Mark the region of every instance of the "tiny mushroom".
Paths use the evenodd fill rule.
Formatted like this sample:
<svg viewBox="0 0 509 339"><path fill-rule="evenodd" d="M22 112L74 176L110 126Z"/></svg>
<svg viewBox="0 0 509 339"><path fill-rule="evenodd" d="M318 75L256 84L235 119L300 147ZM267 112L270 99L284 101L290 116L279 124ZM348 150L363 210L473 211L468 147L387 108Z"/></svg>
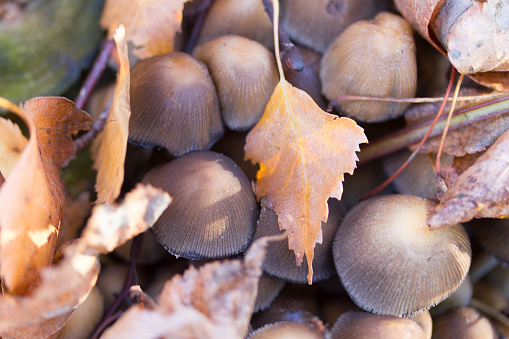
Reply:
<svg viewBox="0 0 509 339"><path fill-rule="evenodd" d="M248 337L248 339L322 339L326 338L324 331L308 323L304 323L287 321L285 322L271 323L251 333Z"/></svg>
<svg viewBox="0 0 509 339"><path fill-rule="evenodd" d="M389 195L376 197L360 203L346 215L335 236L333 247L334 258L338 274L345 289L355 303L364 310L380 314L407 316L418 313L435 305L455 291L464 279L469 269L471 258L471 248L467 234L461 225L438 229L432 229L427 225L428 201L418 197L406 195Z"/></svg>
<svg viewBox="0 0 509 339"><path fill-rule="evenodd" d="M195 48L193 56L204 63L208 68L217 89L222 117L226 125L233 130L249 130L256 124L261 117L268 102L279 80L278 72L273 54L262 44L244 37L233 35L227 35L215 39Z"/></svg>
<svg viewBox="0 0 509 339"><path fill-rule="evenodd" d="M217 93L212 80L205 65L188 54L173 52L168 54L157 56L140 61L131 69L131 78L130 99L132 113L129 124L129 138L131 142L144 146L153 146L166 148L172 156L179 156L194 150L207 150L223 135L224 130L220 115Z"/></svg>
<svg viewBox="0 0 509 339"><path fill-rule="evenodd" d="M360 21L350 26L337 38L323 55L320 73L322 85L322 90L327 99L332 100L345 95L403 98L409 98L415 95L417 87L417 73L416 52L412 28L408 22L395 14L383 12L379 14L371 21ZM367 122L378 122L399 116L410 104L406 103L352 100L338 102L342 112L355 119Z"/></svg>
<svg viewBox="0 0 509 339"><path fill-rule="evenodd" d="M258 210L251 184L245 175L233 161L224 155L208 151L198 151L189 153L166 164L153 169L146 174L142 181L167 191L174 199L172 203L153 226L152 230L156 238L168 251L176 256L191 259L206 259L228 257L236 254L244 250L250 242L254 233L258 216Z"/></svg>
<svg viewBox="0 0 509 339"><path fill-rule="evenodd" d="M427 338L424 331L416 322L406 318L388 315L381 315L358 311L348 311L339 317L332 329L333 338L338 339L357 339L373 338L423 339Z"/></svg>
<svg viewBox="0 0 509 339"><path fill-rule="evenodd" d="M433 328L432 337L437 339L454 338L488 339L494 339L498 338L497 332L489 319L483 316L477 311L470 307L461 306L450 310L448 312L433 319Z"/></svg>
<svg viewBox="0 0 509 339"><path fill-rule="evenodd" d="M313 282L323 281L335 274L334 264L333 260L331 247L334 235L345 213L344 206L337 200L332 198L328 200L329 214L327 222L321 224L322 230L323 240L321 244L317 244L314 251L313 270ZM303 284L307 283L308 268L306 260L298 267L296 261L295 253L288 248L288 240L275 242L270 243L267 249L267 254L262 268L264 272L293 283ZM275 212L266 206L264 199L262 199L262 208L255 235L255 239L265 236L274 235L280 233L278 218Z"/></svg>

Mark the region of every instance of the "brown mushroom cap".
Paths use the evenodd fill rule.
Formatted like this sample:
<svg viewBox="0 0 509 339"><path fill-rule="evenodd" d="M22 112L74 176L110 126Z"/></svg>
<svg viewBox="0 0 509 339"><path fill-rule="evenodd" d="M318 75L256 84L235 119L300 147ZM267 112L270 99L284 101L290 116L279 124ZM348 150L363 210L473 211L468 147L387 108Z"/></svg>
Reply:
<svg viewBox="0 0 509 339"><path fill-rule="evenodd" d="M385 10L389 7L389 3L384 0L316 0L312 1L306 0L281 0L281 9L282 15L281 24L286 33L295 41L313 49L319 52L323 53L339 34L351 24L357 21L371 18L379 11Z"/></svg>
<svg viewBox="0 0 509 339"><path fill-rule="evenodd" d="M322 224L322 229L323 239L322 244L316 244L314 252L313 269L313 282L321 281L331 277L335 273L331 247L334 235L345 212L344 208L337 199L329 199L328 203L329 209L329 216L327 222ZM269 244L265 260L262 267L263 271L267 273L288 281L301 284L307 283L308 267L307 262L303 261L301 265L297 266L294 252L288 248L288 240L285 241L273 242ZM277 215L274 211L265 206L262 198L262 209L254 237L256 239L264 236L275 235L280 233Z"/></svg>
<svg viewBox="0 0 509 339"><path fill-rule="evenodd" d="M348 311L339 317L332 329L333 338L350 339L359 338L357 339L384 338L413 339L426 339L424 331L417 323L409 319L388 315L380 315L359 311Z"/></svg>
<svg viewBox="0 0 509 339"><path fill-rule="evenodd" d="M233 35L218 37L194 49L193 56L204 63L208 68L217 89L222 117L226 125L233 130L249 130L256 124L263 114L265 107L271 96L279 80L278 72L273 54L262 44L244 37Z"/></svg>
<svg viewBox="0 0 509 339"><path fill-rule="evenodd" d="M293 322L287 321L288 322L271 323L251 333L248 337L248 339L324 339L325 337L324 332L320 330L316 327L308 323Z"/></svg>
<svg viewBox="0 0 509 339"><path fill-rule="evenodd" d="M271 50L274 49L272 24L261 0L215 0L209 9L198 40L197 45L200 45L221 36L232 34L242 36L261 43Z"/></svg>
<svg viewBox="0 0 509 339"><path fill-rule="evenodd" d="M498 337L495 329L489 320L474 309L470 307L461 306L450 310L446 313L433 319L433 330L432 337L437 339L448 338L494 339Z"/></svg>
<svg viewBox="0 0 509 339"><path fill-rule="evenodd" d="M143 181L168 192L173 198L172 204L160 217L152 229L158 241L172 254L192 259L222 258L236 254L244 250L251 240L254 233L258 216L257 203L250 183L245 175L232 160L225 156L214 152L203 151L189 153L162 166L154 168L145 175Z"/></svg>
<svg viewBox="0 0 509 339"><path fill-rule="evenodd" d="M131 69L131 80L130 99L132 112L129 125L129 139L136 144L164 147L174 156L178 156L194 150L205 150L210 148L222 135L224 131L219 110L219 103L216 90L206 67L199 61L187 54L175 52L142 60Z"/></svg>
<svg viewBox="0 0 509 339"><path fill-rule="evenodd" d="M257 299L256 297L253 313L267 309L271 304L273 300L277 297L285 285L287 283L283 280L275 277L265 273L263 273L259 279L258 288Z"/></svg>
<svg viewBox="0 0 509 339"><path fill-rule="evenodd" d="M434 317L444 313L453 308L460 306L467 306L470 302L472 298L473 292L473 284L469 275L467 275L463 281L457 289L449 296L434 307L430 309L430 312Z"/></svg>
<svg viewBox="0 0 509 339"><path fill-rule="evenodd" d="M428 203L425 199L407 195L390 195L376 197L361 203L349 212L338 229L333 246L333 251L336 268L344 287L355 303L363 309L371 312L398 316L415 314L431 307L447 297L459 286L467 274L471 259L471 250L468 236L461 225L434 230L430 229L426 222Z"/></svg>
<svg viewBox="0 0 509 339"><path fill-rule="evenodd" d="M332 100L343 95L407 98L414 96L417 88L417 73L415 45L410 24L397 15L389 13L380 13L371 21L360 21L348 27L332 44L323 56L320 73L322 84L322 90L327 99ZM382 121L401 115L409 105L408 103L399 103L368 101L343 101L338 104L342 111L347 115L361 121L371 122Z"/></svg>
<svg viewBox="0 0 509 339"><path fill-rule="evenodd" d="M409 318L409 319L414 321L423 329L426 339L430 339L432 335L432 327L433 329L432 318L430 312L427 310L424 311L414 316Z"/></svg>

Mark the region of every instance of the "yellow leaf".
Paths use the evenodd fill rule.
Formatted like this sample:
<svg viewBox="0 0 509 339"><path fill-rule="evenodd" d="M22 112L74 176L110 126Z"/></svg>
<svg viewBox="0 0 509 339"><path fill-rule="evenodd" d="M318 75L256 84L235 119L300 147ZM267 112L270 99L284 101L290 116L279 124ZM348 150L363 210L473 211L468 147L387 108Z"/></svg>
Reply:
<svg viewBox="0 0 509 339"><path fill-rule="evenodd" d="M105 127L99 138L95 140L92 148L95 157L94 168L98 170L96 184L96 190L98 195L97 202L102 203L106 202L109 203L113 202L119 195L124 178L124 166L127 147L128 131L130 115L130 99L129 95L130 83L130 79L129 62L127 54L127 44L125 40L125 31L123 26L120 26L115 36L115 40L120 61L120 66L113 100Z"/></svg>
<svg viewBox="0 0 509 339"><path fill-rule="evenodd" d="M117 27L122 24L126 27L126 34L129 40L135 47L134 53L142 59L157 55L168 53L173 51L174 38L176 33L181 31L183 4L189 0L107 0L103 12L101 19L101 26L108 30L108 35L111 40Z"/></svg>
<svg viewBox="0 0 509 339"><path fill-rule="evenodd" d="M367 141L362 129L353 120L329 114L321 110L307 93L292 86L283 78L276 87L261 119L247 137L245 150L246 158L261 164L255 187L257 197L267 196L269 206L276 211L281 228L288 231L289 248L294 250L299 266L305 253L309 267L308 282L312 281L312 263L315 244L322 241L321 222L326 222L328 215L327 201L330 196L341 200L344 173L353 173L357 159L355 152L360 150L358 145Z"/></svg>

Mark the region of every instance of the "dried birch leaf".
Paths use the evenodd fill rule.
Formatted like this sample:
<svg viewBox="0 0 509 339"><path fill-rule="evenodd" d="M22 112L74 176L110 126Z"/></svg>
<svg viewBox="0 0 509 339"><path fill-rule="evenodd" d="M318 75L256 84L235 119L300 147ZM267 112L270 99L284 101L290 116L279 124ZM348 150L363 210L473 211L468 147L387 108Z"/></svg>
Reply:
<svg viewBox="0 0 509 339"><path fill-rule="evenodd" d="M71 136L81 130L91 128L91 117L77 108L71 100L57 97L42 97L29 100L22 108L14 108L14 112L25 120L31 136L17 163L13 168L8 181L4 184L0 193L0 274L9 292L15 294L26 293L29 285L34 283L41 269L52 261L58 233L64 220L65 210L65 201L64 186L60 176L61 170L74 155L75 149Z"/></svg>
<svg viewBox="0 0 509 339"><path fill-rule="evenodd" d="M255 188L258 199L267 195L268 206L276 211L281 229L288 230L289 248L295 251L297 264L300 265L305 253L309 269L308 282L312 282L312 263L315 244L322 242L321 222L326 222L328 215L327 201L330 196L340 200L343 190L344 173L352 174L358 160L355 152L359 150L359 144L367 141L362 129L351 119L328 114L321 110L307 93L292 86L283 78L276 87L261 119L247 136L245 149L247 158L260 164Z"/></svg>
<svg viewBox="0 0 509 339"><path fill-rule="evenodd" d="M74 307L85 298L95 284L99 271L98 254L107 252L152 226L155 221L169 204L171 199L167 194L150 186L138 185L135 190L128 194L121 205L102 205L96 206L81 238L70 243L63 248L63 257L57 264L44 268L41 272L40 283L26 296L2 295L0 299L0 336L18 338L44 338L49 337L56 333L71 314Z"/></svg>
<svg viewBox="0 0 509 339"><path fill-rule="evenodd" d="M429 225L434 228L452 225L462 222L466 222L474 218L503 218L509 216L509 130L506 130L497 140L473 165L460 175L444 196L442 200L435 210L428 218Z"/></svg>
<svg viewBox="0 0 509 339"><path fill-rule="evenodd" d="M120 26L114 36L120 61L120 66L117 78L117 83L110 111L104 129L99 137L94 141L93 150L97 150L95 157L94 167L97 171L96 191L97 191L97 203L110 203L114 201L120 193L124 178L124 166L127 147L128 131L130 115L130 71L124 27Z"/></svg>
<svg viewBox="0 0 509 339"><path fill-rule="evenodd" d="M116 28L122 24L126 27L126 35L128 39L135 47L134 52L138 57L142 59L157 55L168 53L173 51L174 38L176 33L181 31L183 4L189 0L107 0L103 12L100 23L102 27L108 30L108 36L111 39L115 33Z"/></svg>
<svg viewBox="0 0 509 339"><path fill-rule="evenodd" d="M131 307L115 324L104 333L102 339L131 337L136 338L149 338L196 339L200 338L207 339L242 338L246 336L256 296L259 279L262 273L261 268L265 255L268 241L278 239L273 237L266 237L253 242L246 254L243 262L236 260L217 262L206 264L198 269L190 267L182 276L178 275L166 283L162 292L159 297L157 310L148 310L138 306Z"/></svg>
<svg viewBox="0 0 509 339"><path fill-rule="evenodd" d="M509 91L509 77L507 73L509 66L509 5L504 1L483 1L395 0L396 6L405 18L412 23L413 27L436 48L449 58L450 62L457 68L460 73L469 74L474 81L501 91Z"/></svg>
<svg viewBox="0 0 509 339"><path fill-rule="evenodd" d="M13 167L18 160L23 150L27 143L27 139L22 135L21 131L17 125L6 119L0 117L0 169L5 176L8 177Z"/></svg>

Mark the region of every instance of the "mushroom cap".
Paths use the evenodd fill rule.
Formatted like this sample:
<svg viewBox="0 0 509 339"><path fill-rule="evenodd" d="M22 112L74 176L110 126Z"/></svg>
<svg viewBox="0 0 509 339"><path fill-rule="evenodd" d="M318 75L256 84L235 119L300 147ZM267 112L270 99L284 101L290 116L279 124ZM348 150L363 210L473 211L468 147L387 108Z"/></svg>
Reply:
<svg viewBox="0 0 509 339"><path fill-rule="evenodd" d="M324 333L314 326L309 323L304 323L287 321L285 322L271 323L249 334L248 339L321 339L325 338Z"/></svg>
<svg viewBox="0 0 509 339"><path fill-rule="evenodd" d="M249 130L256 124L263 114L265 108L279 80L278 72L273 54L262 44L244 37L233 35L219 37L196 48L193 52L193 56L204 63L208 68L217 89L222 117L226 125L233 130Z"/></svg>
<svg viewBox="0 0 509 339"><path fill-rule="evenodd" d="M457 289L453 293L430 310L430 312L434 317L444 313L450 309L460 306L467 306L470 302L472 298L473 294L473 284L471 279L468 274L463 281Z"/></svg>
<svg viewBox="0 0 509 339"><path fill-rule="evenodd" d="M474 220L472 224L477 236L477 239L485 250L493 254L498 259L505 263L509 263L509 219L481 219L479 220Z"/></svg>
<svg viewBox="0 0 509 339"><path fill-rule="evenodd" d="M399 16L389 13L380 13L371 21L360 21L351 25L337 38L323 55L320 72L320 77L322 84L322 90L327 99L332 100L338 97L348 95L384 97L407 98L414 96L417 88L417 70L415 45L412 29L409 23ZM341 110L347 115L360 121L373 122L382 121L399 116L410 104L400 103L369 101L344 101L339 103Z"/></svg>
<svg viewBox="0 0 509 339"><path fill-rule="evenodd" d="M433 330L432 337L437 339L446 338L469 338L474 339L478 338L489 339L493 339L498 338L496 331L489 319L483 316L473 308L464 306L461 306L450 310L446 313L433 319Z"/></svg>
<svg viewBox="0 0 509 339"><path fill-rule="evenodd" d="M241 36L260 42L270 50L274 50L272 23L261 0L215 0L210 7L203 25L197 45L200 45L221 36L226 35L233 34Z"/></svg>
<svg viewBox="0 0 509 339"><path fill-rule="evenodd" d="M172 254L190 259L206 259L227 257L238 253L244 250L250 242L254 233L258 216L258 209L253 190L249 181L245 175L233 161L224 155L208 151L201 151L189 153L164 165L154 168L145 175L143 181L168 192L173 198L171 207L167 208L152 228L157 240Z"/></svg>
<svg viewBox="0 0 509 339"><path fill-rule="evenodd" d="M335 271L331 247L334 235L345 213L345 209L337 199L328 199L329 213L327 222L322 224L322 230L323 240L321 244L317 243L314 250L313 271L313 282L322 281L334 275ZM266 258L262 267L263 271L267 273L290 282L302 284L307 283L308 267L307 262L303 261L301 265L297 267L295 253L289 249L287 240L284 241L272 242L267 247ZM266 206L262 199L262 208L254 237L256 239L265 236L275 235L280 233L278 220L276 212Z"/></svg>
<svg viewBox="0 0 509 339"><path fill-rule="evenodd" d="M131 78L130 99L132 112L129 124L129 138L133 143L148 146L165 147L173 156L179 156L194 150L207 150L223 135L224 131L220 115L216 89L205 65L188 54L177 52L173 52L168 54L157 56L140 61L131 69Z"/></svg>
<svg viewBox="0 0 509 339"><path fill-rule="evenodd" d="M333 338L350 339L356 338L360 339L371 338L388 338L409 339L426 338L424 331L416 322L406 318L401 318L396 316L386 315L380 315L359 311L348 311L339 317L332 328Z"/></svg>
<svg viewBox="0 0 509 339"><path fill-rule="evenodd" d="M312 1L306 0L281 0L281 9L282 15L281 24L286 33L295 41L301 44L317 51L323 53L339 34L351 24L357 21L371 18L379 11L386 10L389 6L389 2L382 0L316 0Z"/></svg>
<svg viewBox="0 0 509 339"><path fill-rule="evenodd" d="M346 215L335 236L333 247L333 253L337 271L345 289L352 299L360 308L375 313L399 316L415 314L433 306L451 294L461 284L469 269L471 258L471 249L468 237L463 227L459 225L432 231L426 223L428 208L428 200L408 195L387 195L373 198L360 203Z"/></svg>
<svg viewBox="0 0 509 339"><path fill-rule="evenodd" d="M258 291L254 306L253 313L267 309L271 304L273 300L277 297L285 285L287 283L283 280L265 273L263 273L259 280L258 287Z"/></svg>
<svg viewBox="0 0 509 339"><path fill-rule="evenodd" d="M430 339L432 335L432 327L433 329L432 318L430 312L427 310L424 311L414 316L409 318L409 319L414 321L423 329L426 339Z"/></svg>

